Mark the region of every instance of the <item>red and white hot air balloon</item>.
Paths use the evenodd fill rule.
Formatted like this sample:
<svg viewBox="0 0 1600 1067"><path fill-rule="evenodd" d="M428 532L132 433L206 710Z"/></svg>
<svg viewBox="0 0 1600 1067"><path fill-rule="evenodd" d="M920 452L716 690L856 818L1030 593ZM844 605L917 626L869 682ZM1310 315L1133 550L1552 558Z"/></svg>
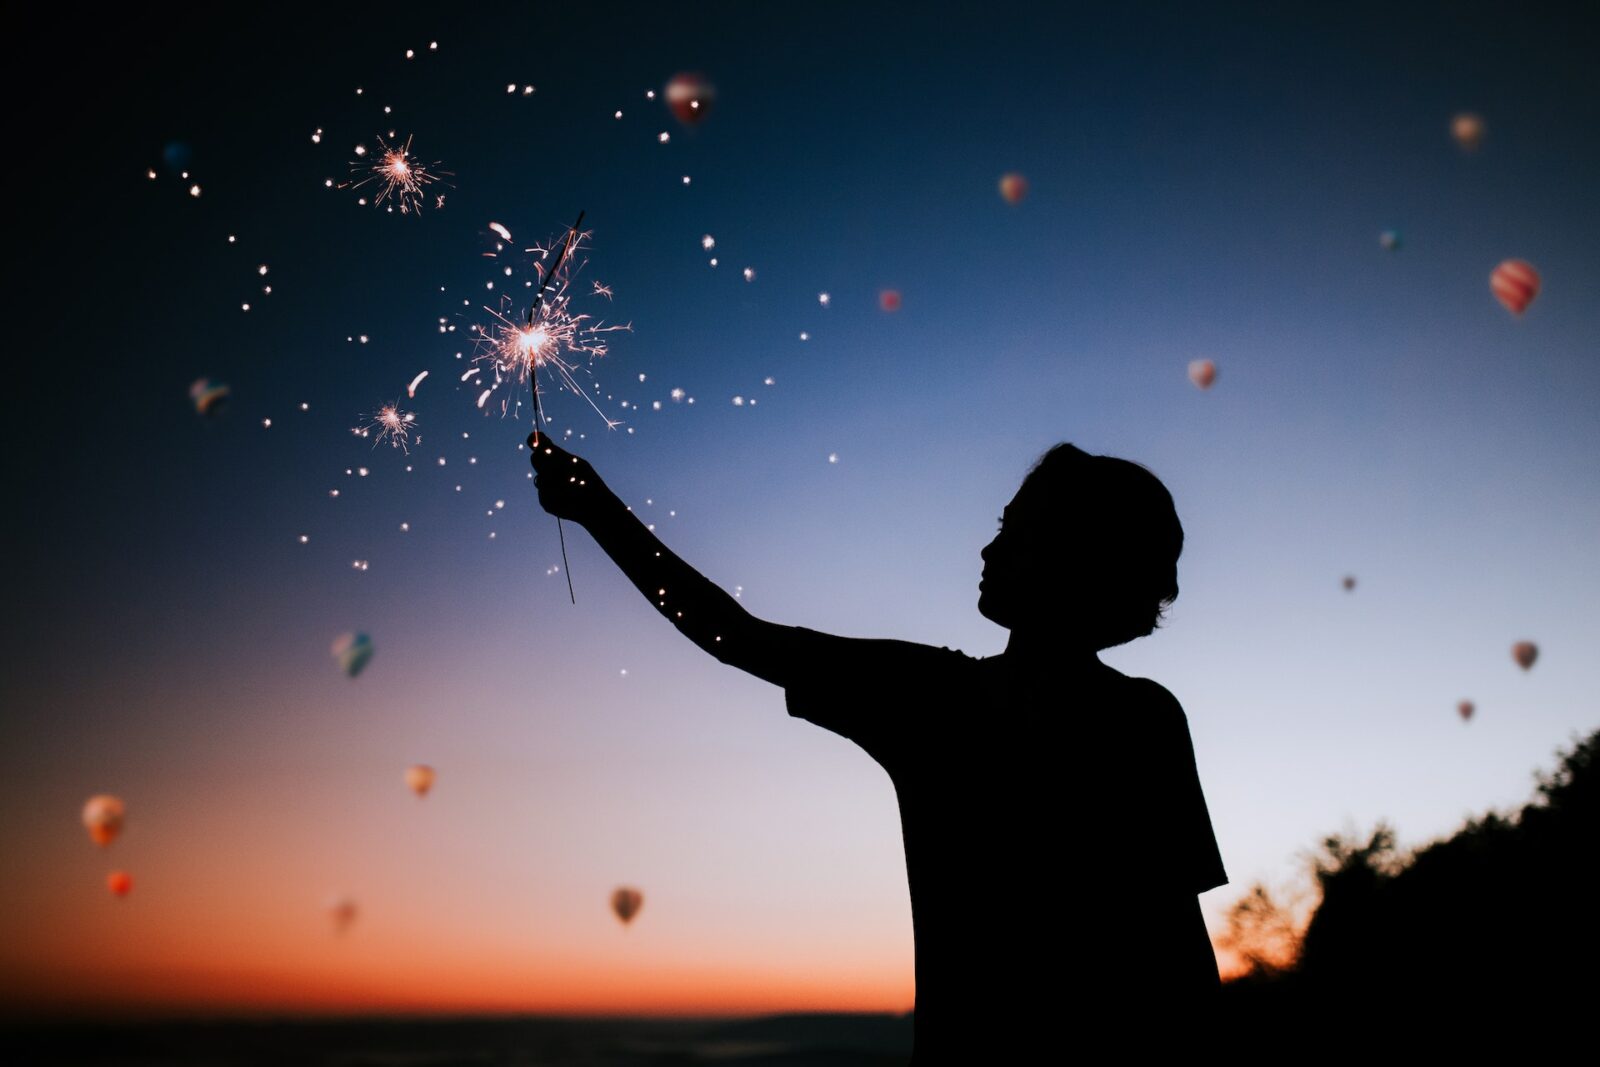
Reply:
<svg viewBox="0 0 1600 1067"><path fill-rule="evenodd" d="M134 881L127 872L118 870L109 874L107 878L107 887L112 894L120 898L126 896L131 890Z"/></svg>
<svg viewBox="0 0 1600 1067"><path fill-rule="evenodd" d="M1010 204L1015 205L1021 202L1026 196L1029 190L1029 183L1023 175L1015 172L1011 172L1002 176L999 180L998 186L1001 196Z"/></svg>
<svg viewBox="0 0 1600 1067"><path fill-rule="evenodd" d="M1538 649L1535 643L1528 641L1519 641L1512 647L1512 656L1516 663L1525 671L1531 669L1538 656Z"/></svg>
<svg viewBox="0 0 1600 1067"><path fill-rule="evenodd" d="M880 291L879 302L880 309L884 312L891 313L898 311L902 305L902 294L896 289L885 289Z"/></svg>
<svg viewBox="0 0 1600 1067"><path fill-rule="evenodd" d="M1512 313L1520 316L1537 296L1541 285L1541 279L1535 268L1524 260L1509 259L1496 266L1490 277L1490 286L1495 297Z"/></svg>
<svg viewBox="0 0 1600 1067"><path fill-rule="evenodd" d="M1472 717L1475 710L1475 706L1473 702L1469 700L1460 700L1457 706L1458 714L1464 722L1469 721Z"/></svg>
<svg viewBox="0 0 1600 1067"><path fill-rule="evenodd" d="M427 765L414 765L407 768L405 772L405 780L408 787L420 797L426 796L435 780L436 774L433 768Z"/></svg>
<svg viewBox="0 0 1600 1067"><path fill-rule="evenodd" d="M1451 135L1463 151L1474 152L1480 147L1487 133L1486 122L1478 115L1467 111L1454 116L1451 123Z"/></svg>
<svg viewBox="0 0 1600 1067"><path fill-rule="evenodd" d="M109 845L121 832L125 817L125 805L119 798L109 795L95 795L87 801L82 813L82 820L92 841L103 847Z"/></svg>
<svg viewBox="0 0 1600 1067"><path fill-rule="evenodd" d="M677 119L686 125L697 125L705 119L715 99L715 87L700 73L685 72L674 75L667 83L664 94L667 105Z"/></svg>
<svg viewBox="0 0 1600 1067"><path fill-rule="evenodd" d="M611 901L613 911L625 926L630 923L637 914L642 906L642 892L629 887L620 887L614 891Z"/></svg>
<svg viewBox="0 0 1600 1067"><path fill-rule="evenodd" d="M1217 377L1217 368L1215 362L1209 359L1197 359L1189 363L1188 370L1188 375L1192 383L1201 390L1209 390Z"/></svg>

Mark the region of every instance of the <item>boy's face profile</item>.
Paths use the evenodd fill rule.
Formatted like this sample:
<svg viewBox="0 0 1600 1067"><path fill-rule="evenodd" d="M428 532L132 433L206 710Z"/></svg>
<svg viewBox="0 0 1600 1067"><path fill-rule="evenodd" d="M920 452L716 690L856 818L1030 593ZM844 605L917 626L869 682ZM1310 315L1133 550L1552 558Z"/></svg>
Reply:
<svg viewBox="0 0 1600 1067"><path fill-rule="evenodd" d="M1077 554L1057 516L1053 523L1040 507L1037 497L1025 483L1004 511L998 532L981 553L984 565L979 587L978 610L982 616L1008 629L1060 615L1063 609L1061 596L1067 569Z"/></svg>

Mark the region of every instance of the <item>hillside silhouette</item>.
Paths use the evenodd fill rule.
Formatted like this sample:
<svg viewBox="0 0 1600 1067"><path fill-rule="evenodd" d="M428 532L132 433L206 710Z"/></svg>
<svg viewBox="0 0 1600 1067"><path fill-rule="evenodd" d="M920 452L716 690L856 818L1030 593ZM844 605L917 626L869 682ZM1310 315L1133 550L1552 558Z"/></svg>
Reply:
<svg viewBox="0 0 1600 1067"><path fill-rule="evenodd" d="M1593 878L1600 841L1599 730L1559 755L1554 773L1537 775L1536 797L1517 812L1473 818L1450 836L1407 852L1396 848L1394 828L1380 823L1366 840L1335 836L1325 839L1311 869L1319 896L1307 920L1297 923L1293 907L1259 885L1233 908L1226 944L1250 967L1247 974L1228 983L1222 999L1236 1025L1257 1032L1359 1032L1372 1039L1404 1035L1436 1045L1464 1045L1495 1036L1530 1037L1576 1024L1593 1000L1593 971L1600 946L1600 899Z"/></svg>

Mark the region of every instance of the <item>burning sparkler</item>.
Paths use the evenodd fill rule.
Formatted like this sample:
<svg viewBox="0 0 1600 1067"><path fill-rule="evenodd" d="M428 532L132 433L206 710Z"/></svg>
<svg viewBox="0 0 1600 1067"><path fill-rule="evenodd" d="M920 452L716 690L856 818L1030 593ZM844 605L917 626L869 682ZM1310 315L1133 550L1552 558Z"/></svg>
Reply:
<svg viewBox="0 0 1600 1067"><path fill-rule="evenodd" d="M511 413L513 388L527 382L532 391L536 421L542 421L539 381L540 370L555 379L557 387L582 396L611 429L620 423L604 413L576 376L588 372L591 362L608 354L610 332L631 330L631 324L611 325L572 308L572 274L583 267L577 258L590 234L572 227L560 247L529 249L540 257L533 266L541 282L525 317L514 314L512 297L502 296L498 308L483 306L492 319L487 325L475 327L479 348L473 360L493 377L478 397L478 406L483 409L503 386L513 386L500 394L501 414ZM593 294L610 296L610 290L597 284ZM553 251L557 252L553 264L545 266Z"/></svg>
<svg viewBox="0 0 1600 1067"><path fill-rule="evenodd" d="M380 183L373 201L374 208L392 199L389 210L397 209L403 214L420 212L425 201L424 187L438 181L450 172L429 170L439 162L423 166L417 162L411 151L412 137L408 136L403 145L393 147L380 135L378 139L380 151L372 153L359 144L356 149L358 159L351 163L353 173L366 175L357 181L342 183L341 187L360 188L372 182Z"/></svg>

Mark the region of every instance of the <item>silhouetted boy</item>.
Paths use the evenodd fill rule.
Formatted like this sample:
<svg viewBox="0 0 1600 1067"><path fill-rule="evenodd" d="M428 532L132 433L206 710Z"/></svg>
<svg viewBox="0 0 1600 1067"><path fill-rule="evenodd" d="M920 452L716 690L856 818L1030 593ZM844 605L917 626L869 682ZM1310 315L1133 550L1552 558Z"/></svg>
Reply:
<svg viewBox="0 0 1600 1067"><path fill-rule="evenodd" d="M985 658L908 642L840 637L763 621L671 553L606 487L589 464L537 433L529 439L540 502L547 511L583 524L639 590L692 641L720 660L785 688L789 712L853 740L884 767L895 785L901 816L916 947L915 1064L1046 1063L1093 1037L1112 1058L1195 1037L1184 1024L1209 1006L1219 975L1196 897L1226 881L1198 777L1185 715L1175 697L1153 680L1127 677L1097 660L1097 652L1151 633L1178 592L1175 569L1184 537L1170 494L1152 473L1130 462L1058 444L1036 464L1011 502L985 551L978 610L1012 632L1004 654Z"/></svg>

